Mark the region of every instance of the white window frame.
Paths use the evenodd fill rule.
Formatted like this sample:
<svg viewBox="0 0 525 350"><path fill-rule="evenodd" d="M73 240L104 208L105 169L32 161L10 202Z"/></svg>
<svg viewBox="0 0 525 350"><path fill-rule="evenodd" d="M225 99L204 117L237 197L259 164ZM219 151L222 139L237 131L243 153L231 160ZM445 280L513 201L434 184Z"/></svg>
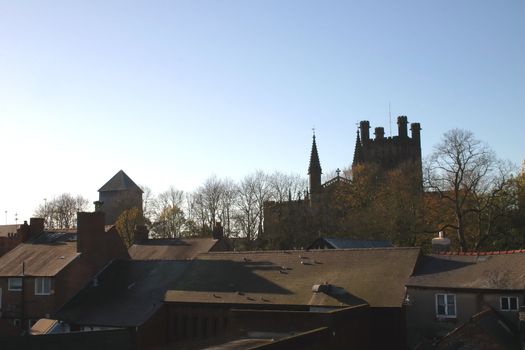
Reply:
<svg viewBox="0 0 525 350"><path fill-rule="evenodd" d="M436 294L435 295L435 307L436 317L441 318L457 318L457 303L456 294L438 293ZM439 311L439 307L438 300L439 296L443 296L445 304L445 313L440 315ZM449 298L453 300L454 309L454 313L453 314L449 314L447 305L449 305L448 300L449 302Z"/></svg>
<svg viewBox="0 0 525 350"><path fill-rule="evenodd" d="M20 277L11 277L9 278L8 279L8 291L14 291L18 292L22 291L23 281L24 280ZM12 284L14 284L11 282L15 280L19 280L20 282L20 287L18 288L14 288Z"/></svg>
<svg viewBox="0 0 525 350"><path fill-rule="evenodd" d="M519 311L519 306L520 308L519 301L519 297L517 296L501 296L500 299L500 310L506 312L512 312ZM511 299L515 299L516 301L516 308L514 309L511 308L511 304L510 301ZM506 309L503 308L503 299L507 299L507 302L508 308Z"/></svg>
<svg viewBox="0 0 525 350"><path fill-rule="evenodd" d="M51 293L51 278L49 277L36 277L35 280L35 295L50 295ZM47 291L46 288L46 283L47 285Z"/></svg>

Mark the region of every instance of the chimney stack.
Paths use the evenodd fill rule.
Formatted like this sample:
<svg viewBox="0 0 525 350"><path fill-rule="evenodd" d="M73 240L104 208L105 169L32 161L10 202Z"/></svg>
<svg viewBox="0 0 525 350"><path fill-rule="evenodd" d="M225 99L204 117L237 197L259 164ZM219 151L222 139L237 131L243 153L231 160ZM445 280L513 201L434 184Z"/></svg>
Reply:
<svg viewBox="0 0 525 350"><path fill-rule="evenodd" d="M365 143L369 141L369 133L370 125L369 121L360 121L360 128L361 140L364 144Z"/></svg>
<svg viewBox="0 0 525 350"><path fill-rule="evenodd" d="M104 212L79 212L77 215L77 252L82 253L90 250L97 249L97 244L101 235L105 234L105 216Z"/></svg>
<svg viewBox="0 0 525 350"><path fill-rule="evenodd" d="M45 219L43 218L30 218L30 225L29 223L30 229L30 233L32 237L43 232L44 230L44 225Z"/></svg>
<svg viewBox="0 0 525 350"><path fill-rule="evenodd" d="M398 116L398 122L397 120L398 128L398 135L400 138L404 138L408 137L407 130L407 123L408 125L407 117L405 116Z"/></svg>
<svg viewBox="0 0 525 350"><path fill-rule="evenodd" d="M224 232L223 228L220 222L217 222L214 227L212 232L213 238L214 239L218 240L223 238Z"/></svg>
<svg viewBox="0 0 525 350"><path fill-rule="evenodd" d="M443 232L441 231L440 230L439 235L439 236L432 239L432 253L437 254L441 252L445 252L449 251L451 242L449 241L451 240L443 236Z"/></svg>
<svg viewBox="0 0 525 350"><path fill-rule="evenodd" d="M134 235L134 243L139 243L148 239L149 230L147 229L146 225L137 225L135 226Z"/></svg>
<svg viewBox="0 0 525 350"><path fill-rule="evenodd" d="M17 233L19 234L20 240L22 242L26 242L31 236L31 232L30 227L27 223L27 221L23 221L25 222L17 229Z"/></svg>

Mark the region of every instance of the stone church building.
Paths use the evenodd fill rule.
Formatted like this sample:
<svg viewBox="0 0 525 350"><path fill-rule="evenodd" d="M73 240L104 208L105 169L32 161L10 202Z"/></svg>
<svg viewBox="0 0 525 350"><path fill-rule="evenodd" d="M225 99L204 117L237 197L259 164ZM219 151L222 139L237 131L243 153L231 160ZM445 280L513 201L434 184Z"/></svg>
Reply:
<svg viewBox="0 0 525 350"><path fill-rule="evenodd" d="M269 201L264 204L264 229L262 234L259 238L262 246L274 249L299 249L305 247L318 237L334 235L353 238L352 223L347 214L352 209L348 207L344 198L352 195L353 181L341 175L339 169L335 177L323 183L321 179L322 171L315 136L314 134L312 144L308 170L309 182L309 187L303 199L293 200L290 195L288 201L280 202ZM421 129L419 122L410 124L411 135L409 137L407 128L408 124L407 116L399 116L397 120L398 128L398 136L385 137L384 127L375 127L374 138L370 138L370 121L361 121L357 133L352 168L354 179L360 174L357 168L375 167L378 171L379 175L398 168L407 171L415 172L416 186L422 187L421 139L420 135Z"/></svg>

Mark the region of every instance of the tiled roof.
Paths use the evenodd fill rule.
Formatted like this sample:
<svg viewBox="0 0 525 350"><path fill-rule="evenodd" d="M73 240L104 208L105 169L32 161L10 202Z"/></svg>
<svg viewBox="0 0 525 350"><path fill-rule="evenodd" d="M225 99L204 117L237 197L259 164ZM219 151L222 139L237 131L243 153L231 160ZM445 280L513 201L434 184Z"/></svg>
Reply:
<svg viewBox="0 0 525 350"><path fill-rule="evenodd" d="M406 283L414 268L420 252L419 248L385 248L376 249L321 250L305 251L277 251L213 253L202 254L194 261L174 288L166 293L166 301L175 302L228 303L248 304L311 305L335 307L368 303L372 306L399 307L403 301ZM312 286L326 283L332 286L330 292L312 293Z"/></svg>
<svg viewBox="0 0 525 350"><path fill-rule="evenodd" d="M21 244L1 257L0 258L0 277L22 276L22 265L24 265L24 274L27 276L54 276L78 256L76 242L65 243L46 244L37 244L25 243Z"/></svg>
<svg viewBox="0 0 525 350"><path fill-rule="evenodd" d="M119 191L131 189L137 189L142 192L142 190L135 183L124 171L121 170L115 174L111 179L98 190L100 192L115 191Z"/></svg>
<svg viewBox="0 0 525 350"><path fill-rule="evenodd" d="M96 283L92 283L84 289L52 316L56 319L79 325L90 325L124 327L139 326L152 316L162 305L164 293L181 275L190 262L186 261L145 261L115 260L96 277Z"/></svg>
<svg viewBox="0 0 525 350"><path fill-rule="evenodd" d="M518 251L514 253L485 255L460 255L456 254L444 255L431 255L423 257L416 270L413 277L410 278L407 286L435 288L478 289L523 290L525 287L525 252Z"/></svg>
<svg viewBox="0 0 525 350"><path fill-rule="evenodd" d="M150 239L131 246L128 251L133 260L176 260L193 259L199 254L209 252L218 241L212 238L190 238L182 239L175 238L171 239Z"/></svg>

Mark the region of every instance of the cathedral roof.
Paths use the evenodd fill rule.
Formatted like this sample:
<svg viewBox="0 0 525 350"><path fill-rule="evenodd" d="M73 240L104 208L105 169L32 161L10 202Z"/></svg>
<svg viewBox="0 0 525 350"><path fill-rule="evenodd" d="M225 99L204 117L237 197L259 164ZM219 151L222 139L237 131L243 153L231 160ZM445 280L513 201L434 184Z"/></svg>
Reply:
<svg viewBox="0 0 525 350"><path fill-rule="evenodd" d="M310 174L314 172L322 173L321 165L320 164L319 157L317 149L315 135L313 135L313 139L311 153L310 162L308 170L308 174Z"/></svg>
<svg viewBox="0 0 525 350"><path fill-rule="evenodd" d="M98 190L99 192L120 191L132 189L137 189L142 192L139 186L135 184L135 182L122 170L121 170L113 176L109 181Z"/></svg>

